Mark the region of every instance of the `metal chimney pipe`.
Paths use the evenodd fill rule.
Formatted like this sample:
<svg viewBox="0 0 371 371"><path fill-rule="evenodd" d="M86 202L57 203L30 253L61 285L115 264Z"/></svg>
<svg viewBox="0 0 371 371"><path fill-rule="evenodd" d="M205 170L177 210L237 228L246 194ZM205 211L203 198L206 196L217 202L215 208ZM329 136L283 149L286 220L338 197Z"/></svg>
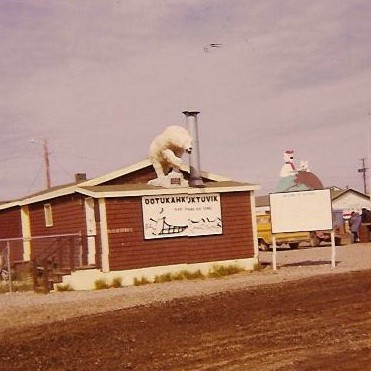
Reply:
<svg viewBox="0 0 371 371"><path fill-rule="evenodd" d="M198 136L197 115L200 112L194 111L183 111L186 117L186 122L187 128L192 138L192 151L189 157L190 177L188 182L190 187L204 187L203 181L201 177L200 162L200 157Z"/></svg>

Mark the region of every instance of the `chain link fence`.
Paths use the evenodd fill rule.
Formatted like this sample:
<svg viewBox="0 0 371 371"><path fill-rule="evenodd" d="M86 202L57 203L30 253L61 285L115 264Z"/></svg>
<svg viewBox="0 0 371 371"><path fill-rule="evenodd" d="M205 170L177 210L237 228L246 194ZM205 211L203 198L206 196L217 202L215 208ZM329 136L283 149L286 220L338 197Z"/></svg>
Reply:
<svg viewBox="0 0 371 371"><path fill-rule="evenodd" d="M42 264L47 260L57 267L70 267L74 268L82 265L84 260L83 241L81 234L57 234L59 235L39 236L27 238L20 238L0 239L0 293L20 291L29 291L34 289L34 273L35 265L39 263ZM29 243L29 253L28 259L25 259L24 251L26 243Z"/></svg>

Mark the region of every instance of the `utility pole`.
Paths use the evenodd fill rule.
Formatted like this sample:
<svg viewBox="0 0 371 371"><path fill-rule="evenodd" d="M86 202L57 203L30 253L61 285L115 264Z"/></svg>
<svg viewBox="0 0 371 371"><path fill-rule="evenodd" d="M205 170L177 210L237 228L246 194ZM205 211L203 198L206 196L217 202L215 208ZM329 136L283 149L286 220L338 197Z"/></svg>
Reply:
<svg viewBox="0 0 371 371"><path fill-rule="evenodd" d="M46 139L42 140L42 141L38 139L31 139L30 142L32 143L36 143L43 144L43 150L44 154L43 154L45 166L46 184L47 189L51 188L51 182L50 169L49 154L48 143Z"/></svg>
<svg viewBox="0 0 371 371"><path fill-rule="evenodd" d="M364 194L367 194L366 183L366 172L367 168L365 166L365 158L363 158L361 159L362 163L362 168L358 169L358 172L361 173L362 173L363 180L364 186Z"/></svg>
<svg viewBox="0 0 371 371"><path fill-rule="evenodd" d="M47 140L44 140L43 142L44 154L45 167L46 175L46 183L47 189L51 188L51 183L50 170L49 153Z"/></svg>

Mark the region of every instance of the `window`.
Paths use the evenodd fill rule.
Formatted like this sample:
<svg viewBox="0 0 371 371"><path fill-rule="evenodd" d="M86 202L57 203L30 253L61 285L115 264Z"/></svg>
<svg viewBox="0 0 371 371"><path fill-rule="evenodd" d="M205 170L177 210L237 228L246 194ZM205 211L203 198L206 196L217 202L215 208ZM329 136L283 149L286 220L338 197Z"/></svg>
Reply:
<svg viewBox="0 0 371 371"><path fill-rule="evenodd" d="M52 209L51 204L44 204L45 223L46 227L54 226L53 225Z"/></svg>

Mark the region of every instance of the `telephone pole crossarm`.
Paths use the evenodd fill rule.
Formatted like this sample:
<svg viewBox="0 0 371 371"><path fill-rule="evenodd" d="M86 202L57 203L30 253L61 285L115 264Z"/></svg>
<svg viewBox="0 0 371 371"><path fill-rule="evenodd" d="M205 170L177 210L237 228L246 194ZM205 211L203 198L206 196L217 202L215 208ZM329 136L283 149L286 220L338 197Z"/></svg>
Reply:
<svg viewBox="0 0 371 371"><path fill-rule="evenodd" d="M368 168L365 167L365 158L363 158L361 159L362 163L362 168L359 168L358 171L360 173L362 173L364 189L364 193L367 194L366 177L366 172Z"/></svg>

